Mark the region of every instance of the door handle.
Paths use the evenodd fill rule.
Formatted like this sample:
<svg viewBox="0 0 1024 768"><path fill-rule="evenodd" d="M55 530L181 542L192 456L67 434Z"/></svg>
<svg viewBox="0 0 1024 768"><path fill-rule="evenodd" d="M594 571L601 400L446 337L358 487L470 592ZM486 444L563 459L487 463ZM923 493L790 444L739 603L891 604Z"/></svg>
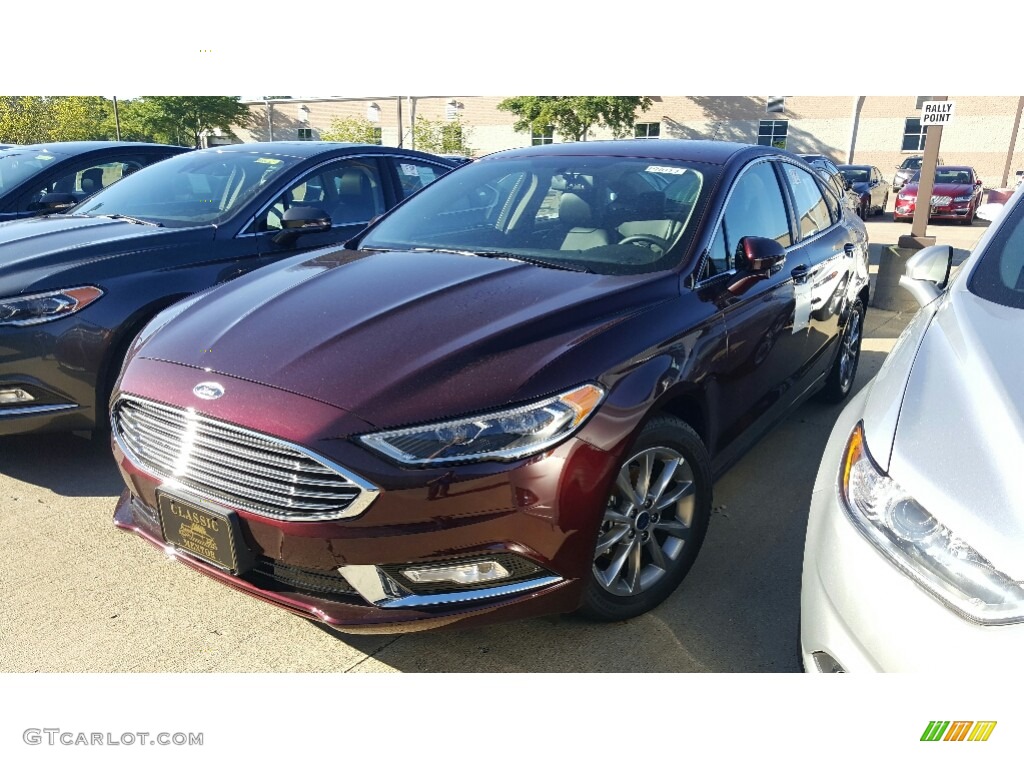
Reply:
<svg viewBox="0 0 1024 768"><path fill-rule="evenodd" d="M806 282L812 273L810 268L805 265L799 265L791 270L791 275L795 283L802 283Z"/></svg>

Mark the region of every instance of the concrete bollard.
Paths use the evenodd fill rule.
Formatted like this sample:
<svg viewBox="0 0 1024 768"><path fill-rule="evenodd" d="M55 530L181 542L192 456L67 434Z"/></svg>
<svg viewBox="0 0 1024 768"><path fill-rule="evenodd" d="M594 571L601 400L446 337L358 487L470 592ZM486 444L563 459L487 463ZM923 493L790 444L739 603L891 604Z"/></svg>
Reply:
<svg viewBox="0 0 1024 768"><path fill-rule="evenodd" d="M919 251L915 249L901 248L894 246L882 247L879 259L879 266L870 305L884 310L900 312L916 312L920 307L910 293L899 286L899 278L905 274L906 263L909 258Z"/></svg>

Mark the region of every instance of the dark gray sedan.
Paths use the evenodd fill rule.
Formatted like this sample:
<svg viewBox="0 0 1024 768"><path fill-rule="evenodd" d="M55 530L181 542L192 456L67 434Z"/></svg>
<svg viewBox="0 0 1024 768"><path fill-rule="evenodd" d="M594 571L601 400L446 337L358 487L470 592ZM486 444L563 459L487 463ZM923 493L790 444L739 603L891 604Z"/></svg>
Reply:
<svg viewBox="0 0 1024 768"><path fill-rule="evenodd" d="M318 142L278 142L239 145L189 152L145 168L94 195L68 212L0 224L0 435L39 431L90 430L106 424L106 400L134 335L159 311L184 297L299 252L342 243L402 199L452 169L454 162L429 154L379 146Z"/></svg>

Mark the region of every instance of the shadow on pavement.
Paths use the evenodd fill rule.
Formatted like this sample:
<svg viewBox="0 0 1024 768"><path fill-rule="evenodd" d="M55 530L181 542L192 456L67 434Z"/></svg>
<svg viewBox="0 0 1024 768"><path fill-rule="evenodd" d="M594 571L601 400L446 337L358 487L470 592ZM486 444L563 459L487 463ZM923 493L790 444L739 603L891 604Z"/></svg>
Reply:
<svg viewBox="0 0 1024 768"><path fill-rule="evenodd" d="M24 482L46 488L61 496L72 497L118 496L123 488L123 482L114 460L109 443L104 440L91 441L70 434L55 433L51 434L0 437L0 473Z"/></svg>

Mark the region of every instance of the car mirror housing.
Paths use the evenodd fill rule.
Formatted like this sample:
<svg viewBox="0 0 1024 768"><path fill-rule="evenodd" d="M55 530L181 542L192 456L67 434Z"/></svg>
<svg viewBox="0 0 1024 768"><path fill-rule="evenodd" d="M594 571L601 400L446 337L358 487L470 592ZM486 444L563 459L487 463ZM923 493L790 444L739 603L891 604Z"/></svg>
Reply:
<svg viewBox="0 0 1024 768"><path fill-rule="evenodd" d="M1005 203L991 202L979 206L976 211L976 215L979 219L990 222L994 222L1001 214L1005 207Z"/></svg>
<svg viewBox="0 0 1024 768"><path fill-rule="evenodd" d="M737 279L728 286L726 290L733 295L740 295L757 282L770 276L773 270L784 264L786 256L783 246L771 238L746 236L741 238L737 251Z"/></svg>
<svg viewBox="0 0 1024 768"><path fill-rule="evenodd" d="M43 195L39 201L29 205L29 210L43 211L49 213L59 212L73 207L77 202L74 195L64 192L51 192Z"/></svg>
<svg viewBox="0 0 1024 768"><path fill-rule="evenodd" d="M332 225L330 216L320 208L309 206L296 206L287 210L282 217L281 222L282 229L273 239L275 243L286 245L294 241L299 235L304 234L330 231Z"/></svg>
<svg viewBox="0 0 1024 768"><path fill-rule="evenodd" d="M910 258L907 262L904 275L900 279L900 285L909 291L921 306L925 306L938 297L948 282L952 263L952 245L935 245L923 249Z"/></svg>

